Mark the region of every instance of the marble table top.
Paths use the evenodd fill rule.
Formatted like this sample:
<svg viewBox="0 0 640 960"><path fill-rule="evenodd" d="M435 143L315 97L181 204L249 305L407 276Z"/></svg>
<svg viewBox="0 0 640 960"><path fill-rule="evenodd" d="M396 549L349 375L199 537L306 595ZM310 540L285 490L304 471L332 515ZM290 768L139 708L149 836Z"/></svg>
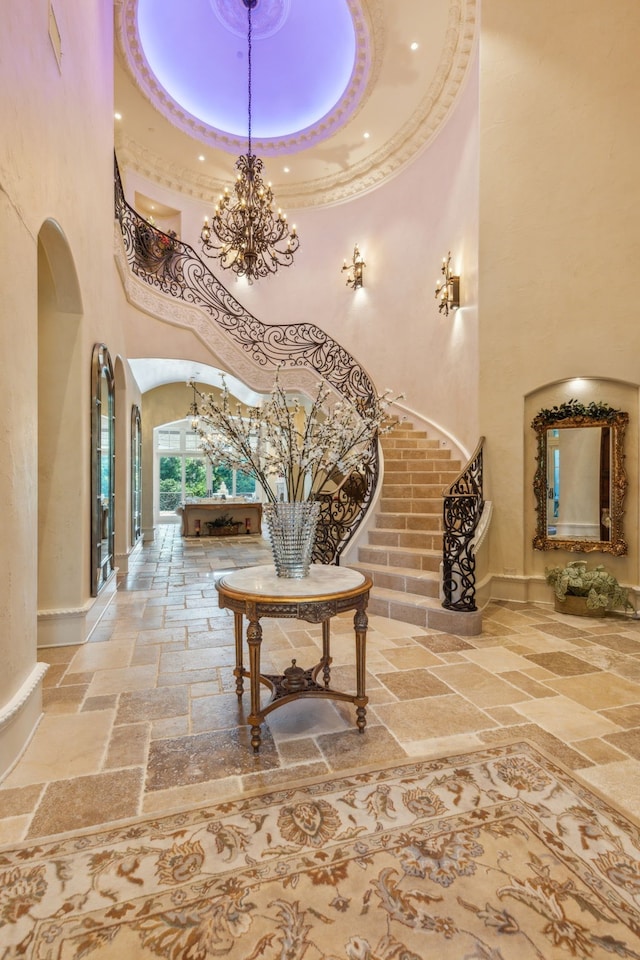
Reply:
<svg viewBox="0 0 640 960"><path fill-rule="evenodd" d="M274 566L269 564L242 568L223 575L216 586L251 596L290 599L295 600L303 598L314 599L321 596L348 592L362 586L366 581L365 575L348 567L312 563L308 577L298 579L277 577Z"/></svg>

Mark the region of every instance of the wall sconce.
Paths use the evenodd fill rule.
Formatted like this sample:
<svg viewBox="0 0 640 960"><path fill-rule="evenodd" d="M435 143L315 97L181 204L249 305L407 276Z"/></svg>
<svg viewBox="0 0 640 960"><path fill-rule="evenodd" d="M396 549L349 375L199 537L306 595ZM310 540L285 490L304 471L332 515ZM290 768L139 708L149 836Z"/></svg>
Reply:
<svg viewBox="0 0 640 960"><path fill-rule="evenodd" d="M435 297L440 300L439 307L439 312L443 312L448 316L450 310L454 310L460 307L460 279L459 275L453 275L450 268L451 258L451 253L449 252L447 258L443 258L441 271L445 280L437 282L435 293Z"/></svg>
<svg viewBox="0 0 640 960"><path fill-rule="evenodd" d="M347 272L346 285L350 286L355 290L363 286L363 272L366 265L359 250L357 242L354 247L352 262L350 265L345 259L341 272Z"/></svg>

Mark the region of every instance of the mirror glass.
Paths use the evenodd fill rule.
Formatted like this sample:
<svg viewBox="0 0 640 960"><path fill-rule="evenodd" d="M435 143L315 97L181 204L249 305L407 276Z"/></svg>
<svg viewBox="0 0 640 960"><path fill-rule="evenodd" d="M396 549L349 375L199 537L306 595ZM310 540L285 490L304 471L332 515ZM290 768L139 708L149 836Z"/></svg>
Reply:
<svg viewBox="0 0 640 960"><path fill-rule="evenodd" d="M138 406L133 404L131 415L131 499L130 503L131 511L130 519L131 523L131 542L134 546L142 535L142 443L141 414Z"/></svg>
<svg viewBox="0 0 640 960"><path fill-rule="evenodd" d="M91 474L92 521L91 526L91 594L96 597L114 570L114 543L115 525L114 521L115 431L114 405L115 395L113 368L107 348L102 344L96 344L93 349L92 364Z"/></svg>
<svg viewBox="0 0 640 960"><path fill-rule="evenodd" d="M622 555L628 551L623 534L623 505L626 486L623 445L628 414L594 402L585 406L576 401L570 401L557 407L539 412L531 424L538 434L538 465L534 481L538 519L533 548L544 550L563 549L579 552L599 551Z"/></svg>

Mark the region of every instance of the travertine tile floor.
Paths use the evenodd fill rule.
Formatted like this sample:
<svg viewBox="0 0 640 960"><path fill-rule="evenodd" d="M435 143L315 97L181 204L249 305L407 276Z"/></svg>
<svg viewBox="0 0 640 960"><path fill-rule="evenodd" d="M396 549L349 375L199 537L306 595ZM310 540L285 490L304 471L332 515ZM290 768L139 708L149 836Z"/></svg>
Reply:
<svg viewBox="0 0 640 960"><path fill-rule="evenodd" d="M492 743L527 737L636 817L640 817L640 621L617 617L595 620L555 615L551 605L492 603L485 612L481 637L464 638L371 616L368 635L368 725L364 736L356 732L353 706L328 700L298 701L268 715L260 756L254 756L244 720L249 693L238 703L233 675L233 615L218 608L214 579L219 571L271 560L267 543L258 537L183 540L176 525L162 525L154 542L142 548L90 642L82 646L42 650L39 657L51 665L45 679L44 716L24 756L0 785L0 843L5 844L122 819L198 805L266 785L279 785L410 756L441 756ZM305 667L317 662L321 627L292 620L264 620L263 659L264 672L281 672L294 658ZM352 614L332 621L332 684L339 689L354 689Z"/></svg>

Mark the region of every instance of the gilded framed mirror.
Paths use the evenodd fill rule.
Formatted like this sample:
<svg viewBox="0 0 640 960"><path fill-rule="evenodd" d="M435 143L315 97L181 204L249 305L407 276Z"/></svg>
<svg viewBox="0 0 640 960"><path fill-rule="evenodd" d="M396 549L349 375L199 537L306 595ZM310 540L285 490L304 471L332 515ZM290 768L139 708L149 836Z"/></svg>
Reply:
<svg viewBox="0 0 640 960"><path fill-rule="evenodd" d="M531 425L537 434L537 466L533 484L536 503L537 521L533 547L539 550L561 549L573 552L603 552L622 556L628 552L623 529L624 503L627 481L624 465L624 440L628 414L602 403L583 404L576 400L570 400L555 407L539 411Z"/></svg>

